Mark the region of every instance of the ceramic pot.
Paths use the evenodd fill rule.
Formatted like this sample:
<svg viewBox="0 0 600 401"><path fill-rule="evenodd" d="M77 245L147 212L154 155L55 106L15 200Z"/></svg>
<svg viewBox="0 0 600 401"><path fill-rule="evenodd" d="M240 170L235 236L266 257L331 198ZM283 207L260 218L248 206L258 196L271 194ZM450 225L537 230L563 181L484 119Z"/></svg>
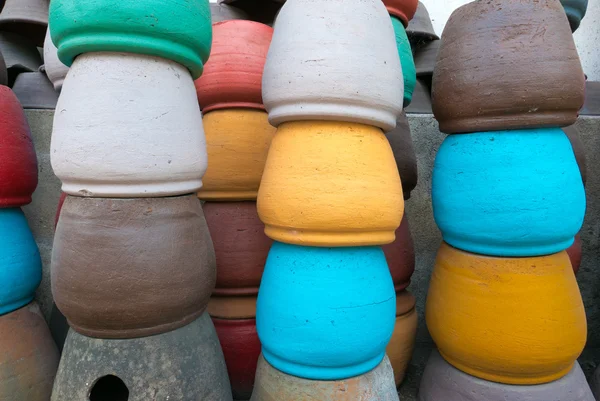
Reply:
<svg viewBox="0 0 600 401"><path fill-rule="evenodd" d="M399 118L395 129L384 134L391 146L401 179L403 194L405 200L409 199L412 190L416 187L418 179L417 163L416 156L412 140L409 123L404 111Z"/></svg>
<svg viewBox="0 0 600 401"><path fill-rule="evenodd" d="M250 17L242 10L238 8L230 6L226 4L210 3L211 19L213 24L216 23L228 20L246 20Z"/></svg>
<svg viewBox="0 0 600 401"><path fill-rule="evenodd" d="M406 30L408 37L411 42L411 46L429 42L429 41L439 39L434 29L427 9L423 3L419 1L414 17L410 20Z"/></svg>
<svg viewBox="0 0 600 401"><path fill-rule="evenodd" d="M75 57L83 53L96 52L119 52L134 53L164 58L187 67L195 80L202 74L203 67L210 54L212 37L210 10L208 1L165 2L161 0L150 0L143 3L135 2L125 2L117 0L87 1L83 3L78 0L63 0L50 3L50 20L52 40L58 49L58 57L66 66L71 66ZM148 10L152 10L152 14L148 16Z"/></svg>
<svg viewBox="0 0 600 401"><path fill-rule="evenodd" d="M33 72L38 70L42 63L41 55L35 45L30 42L26 38L14 33L8 32L0 32L0 52L3 57L7 72L7 85L11 87L20 72Z"/></svg>
<svg viewBox="0 0 600 401"><path fill-rule="evenodd" d="M110 400L147 401L152 399L177 401L198 400L233 401L222 350L213 325L207 313L187 325L172 331L157 335L123 340L97 339L89 338L70 330L65 344L52 395L51 401L80 400Z"/></svg>
<svg viewBox="0 0 600 401"><path fill-rule="evenodd" d="M264 357L275 368L290 375L315 380L338 380L363 374L378 366L385 354L385 347L391 338L394 327L396 304L394 288L384 254L380 247L325 248L297 246L275 242L270 251L262 278L257 304L257 327Z"/></svg>
<svg viewBox="0 0 600 401"><path fill-rule="evenodd" d="M215 110L233 108L247 108L264 110L261 91L261 86L263 71L273 32L271 27L257 22L236 20L217 23L213 25L213 43L210 58L206 65L203 75L195 81L199 103L204 113Z"/></svg>
<svg viewBox="0 0 600 401"><path fill-rule="evenodd" d="M410 280L415 268L415 262L414 243L410 232L407 215L405 214L402 219L401 226L395 231L396 238L393 243L382 246L393 280L396 292L402 291L410 284Z"/></svg>
<svg viewBox="0 0 600 401"><path fill-rule="evenodd" d="M507 401L594 401L593 397L582 370L577 361L567 375L556 381L540 385L523 385L519 386L489 382L469 375L462 372L446 362L440 355L437 350L433 350L427 364L421 381L418 401Z"/></svg>
<svg viewBox="0 0 600 401"><path fill-rule="evenodd" d="M386 348L386 352L389 357L394 373L395 384L398 387L404 379L407 368L411 358L415 342L418 318L415 306L416 301L414 296L407 291L402 291L396 294L396 320L393 334L391 339Z"/></svg>
<svg viewBox="0 0 600 401"><path fill-rule="evenodd" d="M273 367L261 356L258 362L255 385L250 401L310 401L314 400L325 401L399 401L398 394L394 385L392 368L387 357L373 370L363 375L346 379L334 381L309 380L286 374Z"/></svg>
<svg viewBox="0 0 600 401"><path fill-rule="evenodd" d="M415 67L417 76L424 76L431 77L434 71L439 50L441 42L440 40L435 40L415 50L414 59Z"/></svg>
<svg viewBox="0 0 600 401"><path fill-rule="evenodd" d="M269 148L276 129L269 124L266 111L243 109L215 110L204 115L203 121L206 138L209 163L206 173L203 179L203 187L198 193L198 197L203 200L218 201L256 200Z"/></svg>
<svg viewBox="0 0 600 401"><path fill-rule="evenodd" d="M446 24L433 77L433 111L443 133L455 133L538 127L559 127L573 124L584 101L584 76L577 50L562 7L558 0L546 0L539 2L512 0L492 0L471 2L455 10Z"/></svg>
<svg viewBox="0 0 600 401"><path fill-rule="evenodd" d="M44 59L44 66L46 74L53 85L56 91L60 92L61 89L69 68L58 59L57 49L50 36L50 29L47 29L46 37L45 38L43 51Z"/></svg>
<svg viewBox="0 0 600 401"><path fill-rule="evenodd" d="M5 61L0 51L0 85L4 86L8 85L8 73Z"/></svg>
<svg viewBox="0 0 600 401"><path fill-rule="evenodd" d="M430 114L432 113L431 95L430 90L426 83L426 80L418 78L416 82L415 90L414 90L411 104L405 109L405 113Z"/></svg>
<svg viewBox="0 0 600 401"><path fill-rule="evenodd" d="M47 109L54 110L56 106L58 98L58 94L44 72L32 72L22 73L18 75L12 87L14 93L24 109Z"/></svg>
<svg viewBox="0 0 600 401"><path fill-rule="evenodd" d="M72 328L87 336L103 338L129 338L162 333L187 324L196 319L206 308L216 277L214 252L200 203L194 195L180 197L129 199L108 199L69 197L65 200L55 234L52 256L52 290L55 302L67 318Z"/></svg>
<svg viewBox="0 0 600 401"><path fill-rule="evenodd" d="M567 253L563 252L541 257L517 258L497 258L463 252L444 243L439 250L430 283L426 305L426 321L430 333L444 359L465 373L487 380L506 384L529 385L545 383L561 378L569 372L583 349L586 341L586 318L580 293Z"/></svg>
<svg viewBox="0 0 600 401"><path fill-rule="evenodd" d="M582 225L586 206L585 193L577 163L568 139L562 130L554 128L490 132L448 136L438 151L434 165L432 184L432 198L434 217L445 241L457 248L476 253L499 256L532 256L549 254L561 251L572 245L574 236L578 233Z"/></svg>
<svg viewBox="0 0 600 401"><path fill-rule="evenodd" d="M223 351L233 395L234 400L249 400L251 396L254 385L257 364L261 351L261 345L256 330L256 319L238 320L229 320L212 318Z"/></svg>
<svg viewBox="0 0 600 401"><path fill-rule="evenodd" d="M577 234L572 245L568 248L566 250L572 265L574 273L577 274L579 270L581 264L582 256L582 245L581 238L579 234Z"/></svg>
<svg viewBox="0 0 600 401"><path fill-rule="evenodd" d="M416 13L418 5L418 0L383 0L383 2L391 16L401 21L403 25L403 27L407 27L410 21Z"/></svg>
<svg viewBox="0 0 600 401"><path fill-rule="evenodd" d="M251 294L249 295L237 295L215 296L211 297L207 309L211 317L226 319L254 319L256 315L257 294Z"/></svg>
<svg viewBox="0 0 600 401"><path fill-rule="evenodd" d="M0 316L0 336L2 340L0 348L0 399L15 401L49 401L55 376L59 361L59 354L51 336L43 316L36 303L32 303L8 314Z"/></svg>
<svg viewBox="0 0 600 401"><path fill-rule="evenodd" d="M44 38L48 23L48 0L6 0L0 16L0 30L7 32L14 32L22 35L37 46L43 46Z"/></svg>
<svg viewBox="0 0 600 401"><path fill-rule="evenodd" d="M395 230L399 227L404 207L400 178L390 145L380 129L362 124L312 121L287 123L279 127L273 139L267 160L258 196L258 213L265 226L265 233L274 240L296 244L314 246L353 246L386 244L393 242Z"/></svg>
<svg viewBox="0 0 600 401"><path fill-rule="evenodd" d="M407 107L411 103L413 92L415 87L416 81L415 65L411 48L404 26L400 20L392 16L391 19L395 33L397 48L400 58L402 70L404 89L404 95L403 108Z"/></svg>
<svg viewBox="0 0 600 401"><path fill-rule="evenodd" d="M330 120L359 123L376 126L388 131L394 128L396 120L402 109L403 98L402 71L398 54L392 25L388 14L381 0L369 0L353 3L353 8L346 7L346 0L331 0L324 2L309 0L296 0L285 4L279 13L265 67L263 79L263 100L272 125L277 126L283 122L303 120Z"/></svg>
<svg viewBox="0 0 600 401"><path fill-rule="evenodd" d="M61 111L55 114L51 144L51 161L54 172L62 182L62 190L70 195L101 197L153 197L195 193L202 185L201 179L207 167L206 145L202 125L202 117L197 103L195 89L190 74L178 63L155 57L116 53L87 53L78 57L69 72L69 79L65 81L57 107ZM131 71L144 71L133 75Z"/></svg>
<svg viewBox="0 0 600 401"><path fill-rule="evenodd" d="M582 141L580 137L579 133L575 125L573 125L563 128L563 130L569 139L577 162L583 183L584 188L587 180L586 174L587 167L585 150L585 146Z"/></svg>
<svg viewBox="0 0 600 401"><path fill-rule="evenodd" d="M568 19L572 32L575 32L578 28L580 24L586 13L587 8L588 4L588 0L560 0Z"/></svg>
<svg viewBox="0 0 600 401"><path fill-rule="evenodd" d="M37 166L37 160L29 126L22 108L17 98L10 88L0 85L0 107L2 111L0 118L0 207L11 207L28 205L32 200L32 195L37 186L38 175Z"/></svg>

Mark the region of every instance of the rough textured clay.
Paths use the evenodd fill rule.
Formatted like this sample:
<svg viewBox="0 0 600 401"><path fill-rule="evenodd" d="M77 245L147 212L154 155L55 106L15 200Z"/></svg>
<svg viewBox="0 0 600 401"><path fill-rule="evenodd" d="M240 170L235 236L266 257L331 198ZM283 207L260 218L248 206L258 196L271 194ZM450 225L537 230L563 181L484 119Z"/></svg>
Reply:
<svg viewBox="0 0 600 401"><path fill-rule="evenodd" d="M58 98L58 94L44 72L39 71L37 72L30 72L20 73L13 84L12 88L19 101L24 109L49 109L54 110L56 106Z"/></svg>
<svg viewBox="0 0 600 401"><path fill-rule="evenodd" d="M448 362L464 372L483 379L508 384L540 384L559 379L568 373L585 346L587 332L586 319L580 292L567 253L563 252L546 256L529 258L498 258L472 254L455 249L444 243L439 250L430 283L426 305L426 315L427 327L440 352Z"/></svg>
<svg viewBox="0 0 600 401"><path fill-rule="evenodd" d="M1 9L0 18L0 30L7 32L15 32L25 37L37 46L43 46L44 37L48 22L48 4L49 0L7 0Z"/></svg>
<svg viewBox="0 0 600 401"><path fill-rule="evenodd" d="M212 318L213 317L227 319L250 319L256 317L256 309L257 297L256 293L251 295L221 296L212 296L209 302L207 309Z"/></svg>
<svg viewBox="0 0 600 401"><path fill-rule="evenodd" d="M414 42L415 45L423 41L429 41L439 39L434 29L427 9L423 3L419 1L414 17L410 21L406 29L407 34L411 42L411 46Z"/></svg>
<svg viewBox="0 0 600 401"><path fill-rule="evenodd" d="M471 2L454 11L445 27L433 77L433 111L442 132L453 133L525 128L566 126L573 124L584 101L584 76L575 44L563 8L558 0L492 0Z"/></svg>
<svg viewBox="0 0 600 401"><path fill-rule="evenodd" d="M354 246L393 243L395 230L399 227L404 208L400 178L390 145L381 130L375 127L352 123L326 122L292 122L281 125L274 136L267 160L258 196L258 208L259 216L266 226L265 233L275 240L293 244L316 246Z"/></svg>
<svg viewBox="0 0 600 401"><path fill-rule="evenodd" d="M502 256L527 256L544 255L561 251L572 245L574 237L582 226L586 204L584 187L574 154L567 137L560 128L489 132L448 136L438 151L434 166L432 184L432 198L434 218L446 242L460 249L480 254Z"/></svg>
<svg viewBox="0 0 600 401"><path fill-rule="evenodd" d="M404 95L403 107L407 107L411 102L413 93L416 83L416 78L415 65L411 48L404 26L400 20L392 16L391 19L395 34L397 47L401 63L403 77Z"/></svg>
<svg viewBox="0 0 600 401"><path fill-rule="evenodd" d="M210 3L211 19L213 24L216 23L228 20L239 20L237 19L245 20L249 19L248 15L242 10L235 7L230 6L226 4Z"/></svg>
<svg viewBox="0 0 600 401"><path fill-rule="evenodd" d="M455 368L444 360L437 350L433 350L422 377L418 401L547 401L594 401L593 397L582 370L577 361L567 375L556 381L540 385L523 385L519 386L489 382L469 375Z"/></svg>
<svg viewBox="0 0 600 401"><path fill-rule="evenodd" d="M338 380L363 374L376 367L385 356L385 348L391 337L394 327L396 307L394 288L384 254L380 247L325 248L296 246L275 242L270 251L262 278L257 305L257 328L265 359L278 370L299 377L321 380Z"/></svg>
<svg viewBox="0 0 600 401"><path fill-rule="evenodd" d="M414 60L416 71L416 76L428 76L431 80L431 77L434 71L439 50L441 42L440 40L434 40L419 48L415 53Z"/></svg>
<svg viewBox="0 0 600 401"><path fill-rule="evenodd" d="M32 72L38 70L42 63L42 59L38 48L26 38L20 35L13 33L0 31L0 52L2 54L7 71L8 86L12 84L20 72Z"/></svg>
<svg viewBox="0 0 600 401"><path fill-rule="evenodd" d="M390 271L394 284L396 292L403 290L410 284L410 280L415 268L415 260L414 245L410 230L407 216L405 214L402 219L401 225L395 232L396 239L390 244L382 246Z"/></svg>
<svg viewBox="0 0 600 401"><path fill-rule="evenodd" d="M180 401L199 400L232 401L231 390L221 348L213 324L206 313L195 321L181 328L162 334L148 337L120 340L92 339L70 329L65 345L54 386L51 401L60 401L87 400L99 379L109 375L117 376L129 390L127 401L140 401L159 400Z"/></svg>
<svg viewBox="0 0 600 401"><path fill-rule="evenodd" d="M404 199L406 200L410 198L411 191L416 187L418 179L417 159L413 144L409 123L404 111L397 120L397 124L395 129L384 134L385 135L392 149L401 180Z"/></svg>
<svg viewBox="0 0 600 401"><path fill-rule="evenodd" d="M216 280L215 258L211 240L199 201L195 195L181 197L128 199L105 199L69 197L65 200L55 234L52 256L52 290L56 304L68 319L72 328L85 335L103 338L129 338L165 332L187 324L197 318L205 309Z"/></svg>
<svg viewBox="0 0 600 401"><path fill-rule="evenodd" d="M387 9L390 15L402 21L403 27L408 26L409 22L413 17L417 10L418 4L418 0L382 0Z"/></svg>
<svg viewBox="0 0 600 401"><path fill-rule="evenodd" d="M50 36L50 29L47 29L43 50L44 60L44 69L49 79L52 83L56 91L60 92L65 78L68 72L69 68L58 59L57 49Z"/></svg>
<svg viewBox="0 0 600 401"><path fill-rule="evenodd" d="M376 126L386 131L394 128L403 103L403 78L392 26L389 16L381 0L366 0L354 3L348 8L345 0L295 0L286 2L279 13L263 76L263 102L269 113L269 121L275 126L287 121L310 120L328 120L352 122Z"/></svg>
<svg viewBox="0 0 600 401"><path fill-rule="evenodd" d="M407 291L402 291L396 294L396 320L393 334L391 339L386 348L386 352L391 362L394 373L395 383L398 387L403 380L409 363L411 359L414 346L418 320L418 318L415 306L416 301L414 296Z"/></svg>
<svg viewBox="0 0 600 401"><path fill-rule="evenodd" d="M88 53L77 57L69 72L69 79L65 81L56 109L51 144L51 161L54 172L63 183L62 190L72 195L102 197L146 197L185 194L197 191L202 185L201 179L207 167L206 147L201 116L192 79L188 72L177 63L155 57L120 53Z"/></svg>

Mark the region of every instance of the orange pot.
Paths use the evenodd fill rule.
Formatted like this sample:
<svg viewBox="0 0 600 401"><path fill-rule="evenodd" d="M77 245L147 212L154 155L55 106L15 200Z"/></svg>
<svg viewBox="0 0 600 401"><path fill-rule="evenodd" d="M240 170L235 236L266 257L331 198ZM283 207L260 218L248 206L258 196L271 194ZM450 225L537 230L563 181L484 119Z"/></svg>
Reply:
<svg viewBox="0 0 600 401"><path fill-rule="evenodd" d="M416 301L414 296L409 291L402 291L396 294L396 321L394 331L391 339L386 348L386 352L392 365L396 386L399 386L403 380L414 349L418 318L415 307Z"/></svg>
<svg viewBox="0 0 600 401"><path fill-rule="evenodd" d="M407 27L409 22L415 14L418 6L418 0L382 0L387 9L390 15L397 17L401 20L405 28Z"/></svg>

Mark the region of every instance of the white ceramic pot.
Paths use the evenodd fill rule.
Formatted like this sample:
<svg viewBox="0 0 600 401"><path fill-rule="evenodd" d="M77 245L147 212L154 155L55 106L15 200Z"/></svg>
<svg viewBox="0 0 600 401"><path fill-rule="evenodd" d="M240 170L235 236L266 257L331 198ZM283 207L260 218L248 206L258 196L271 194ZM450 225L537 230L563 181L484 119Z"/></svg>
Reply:
<svg viewBox="0 0 600 401"><path fill-rule="evenodd" d="M56 91L60 91L69 68L58 59L56 47L52 41L50 35L50 29L47 29L46 35L43 48L45 72L52 83Z"/></svg>
<svg viewBox="0 0 600 401"><path fill-rule="evenodd" d="M101 52L79 55L71 67L56 108L51 145L51 163L55 173L62 182L62 190L71 195L98 197L144 197L167 196L196 192L202 185L201 179L207 167L206 145L201 116L193 80L188 70L179 64L162 58L134 54Z"/></svg>
<svg viewBox="0 0 600 401"><path fill-rule="evenodd" d="M396 46L394 30L386 9L381 0L288 0L281 9L276 24L263 75L263 99L271 124L276 126L286 121L311 120L331 120L361 123L379 127L387 131L393 129L402 110L403 98L403 77Z"/></svg>

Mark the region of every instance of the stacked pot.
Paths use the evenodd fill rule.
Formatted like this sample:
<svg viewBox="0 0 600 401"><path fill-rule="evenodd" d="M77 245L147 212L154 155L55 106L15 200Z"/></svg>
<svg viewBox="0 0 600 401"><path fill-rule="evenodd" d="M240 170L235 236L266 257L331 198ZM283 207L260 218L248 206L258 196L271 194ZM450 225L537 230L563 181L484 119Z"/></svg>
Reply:
<svg viewBox="0 0 600 401"><path fill-rule="evenodd" d="M203 112L203 123L206 136L209 166L203 180L204 184L197 196L205 202L203 207L215 248L217 268L216 286L208 306L224 352L234 399L247 400L251 397L257 363L261 348L256 329L256 300L263 270L272 241L264 233L264 225L259 219L256 206L257 195L266 159L275 128L270 125L262 100L261 90L263 71L273 31L272 27L256 22L237 20L214 23L213 28L213 41L211 55L203 74L195 83L199 102Z"/></svg>
<svg viewBox="0 0 600 401"><path fill-rule="evenodd" d="M66 340L52 397L54 401L82 399L123 399L136 400L161 399L180 400L199 399L232 400L231 391L219 340L206 309L216 280L215 257L210 235L197 194L208 163L202 121L193 80L200 76L211 49L212 33L208 1L165 2L156 0L142 2L53 0L50 12L51 37L58 50L58 58L71 69L63 84L55 115L51 147L51 163L66 196L56 229L52 259L52 290L56 304L72 326Z"/></svg>
<svg viewBox="0 0 600 401"><path fill-rule="evenodd" d="M434 166L432 189L434 216L444 240L437 257L430 284L426 308L427 326L439 350L430 359L423 376L420 393L420 401L449 401L469 399L528 401L589 401L593 399L577 360L586 342L586 319L581 297L566 249L571 246L584 218L585 196L582 179L569 139L560 128L574 123L584 98L584 76L566 17L559 1L524 2L517 0L494 0L467 4L454 12L446 25L433 78L433 110L442 131L449 134L439 149Z"/></svg>
<svg viewBox="0 0 600 401"><path fill-rule="evenodd" d="M403 214L402 188L393 152L383 132L393 130L402 111L403 97L402 73L392 23L381 0L355 2L346 0L319 2L312 0L288 0L279 12L263 75L262 96L271 124L277 127L268 155L258 195L258 213L265 226L265 233L274 241L266 261L257 302L257 330L262 346L252 400L397 400L394 377L385 349L395 328L396 302L394 285L381 245L393 242Z"/></svg>

